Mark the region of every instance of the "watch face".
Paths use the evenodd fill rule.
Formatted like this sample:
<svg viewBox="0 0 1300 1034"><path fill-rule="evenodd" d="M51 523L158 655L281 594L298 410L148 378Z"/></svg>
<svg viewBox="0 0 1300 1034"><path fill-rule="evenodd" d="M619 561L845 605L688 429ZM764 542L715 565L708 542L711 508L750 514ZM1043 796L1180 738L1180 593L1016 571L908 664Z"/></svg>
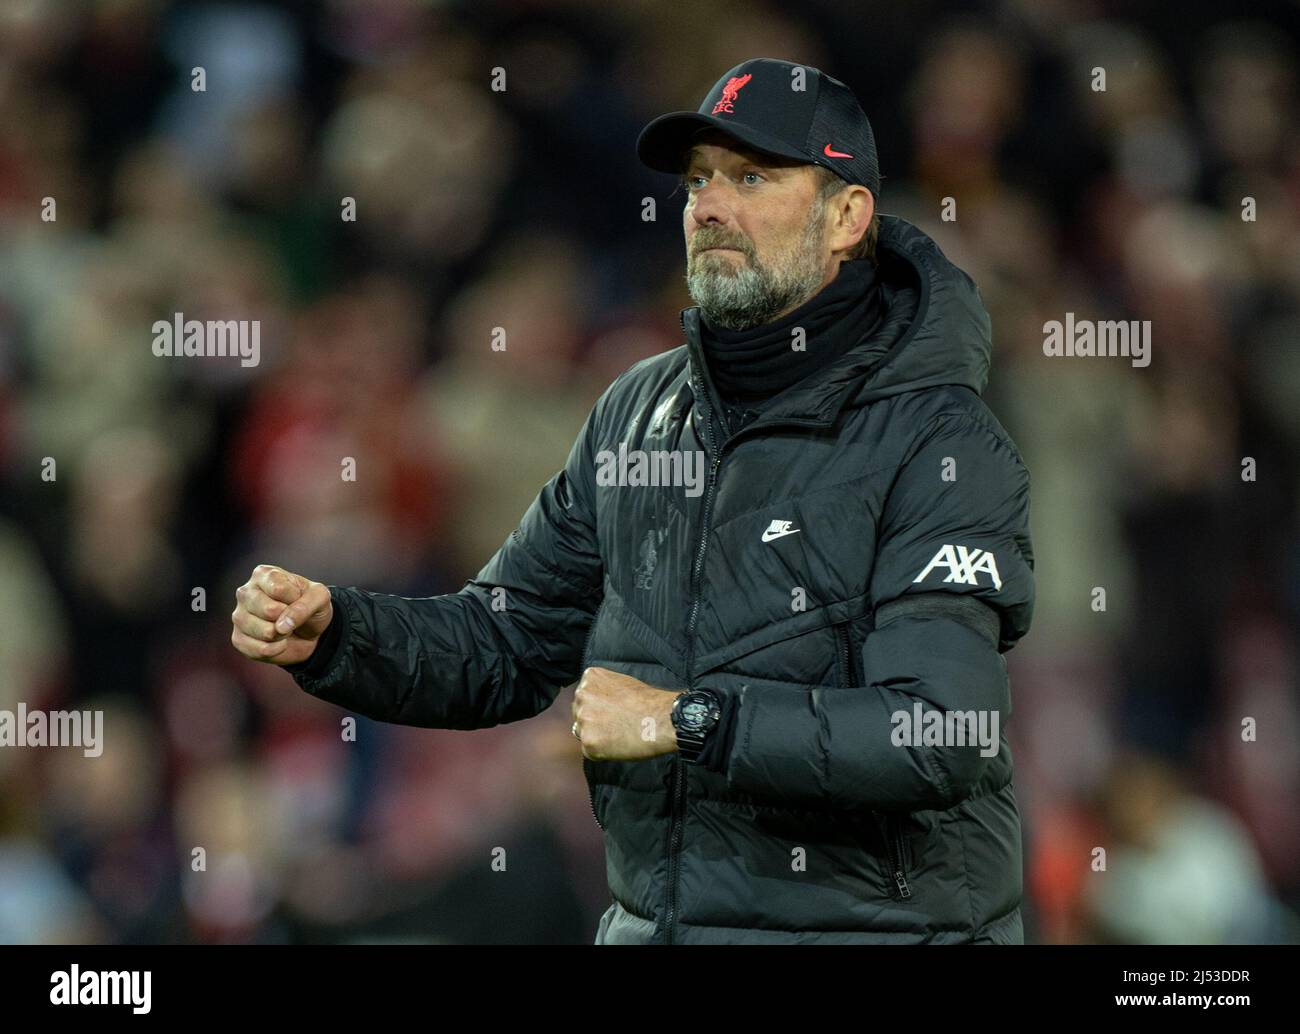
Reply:
<svg viewBox="0 0 1300 1034"><path fill-rule="evenodd" d="M682 723L690 730L698 730L704 726L710 711L709 705L702 701L688 701L683 703L681 710Z"/></svg>

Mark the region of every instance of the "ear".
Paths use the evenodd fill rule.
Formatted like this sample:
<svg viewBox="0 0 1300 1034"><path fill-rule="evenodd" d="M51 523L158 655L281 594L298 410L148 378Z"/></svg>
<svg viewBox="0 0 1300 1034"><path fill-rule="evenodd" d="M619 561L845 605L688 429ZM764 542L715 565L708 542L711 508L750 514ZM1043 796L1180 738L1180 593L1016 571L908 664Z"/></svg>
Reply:
<svg viewBox="0 0 1300 1034"><path fill-rule="evenodd" d="M830 200L831 220L828 235L828 242L832 252L846 251L859 242L866 233L875 210L874 198L868 188L855 184L849 184Z"/></svg>

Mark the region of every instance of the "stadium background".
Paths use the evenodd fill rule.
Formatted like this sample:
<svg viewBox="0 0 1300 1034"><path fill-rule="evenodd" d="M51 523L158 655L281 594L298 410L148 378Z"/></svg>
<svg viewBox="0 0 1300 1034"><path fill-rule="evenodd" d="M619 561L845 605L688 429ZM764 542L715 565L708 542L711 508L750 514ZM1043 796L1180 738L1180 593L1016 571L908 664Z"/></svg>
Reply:
<svg viewBox="0 0 1300 1034"><path fill-rule="evenodd" d="M1038 606L1032 633L1009 657L1015 710L1010 726L1026 840L1026 939L1035 942L1296 941L1300 892L1300 708L1296 705L1300 589L1300 135L1296 131L1300 6L1055 2L764 5L760 4L327 2L277 5L23 0L0 9L0 707L104 708L106 751L93 761L74 749L0 748L0 942L590 941L607 898L601 846L567 719L570 690L536 720L467 734L360 723L355 744L340 739L340 711L305 696L281 670L241 659L228 642L234 589L263 561L325 581L414 596L456 591L490 556L564 457L592 400L635 359L676 346L684 289L679 193L634 159L636 132L658 112L694 106L723 69L754 55L811 63L850 83L874 122L885 178L881 209L918 222L978 283L993 316L995 355L988 400L1020 446L1032 475ZM189 318L261 319L261 361L154 358L149 325L179 310ZM1154 361L1044 358L1041 325L1070 311L1084 318L1152 320ZM357 457L358 481L340 480L339 457ZM509 329L507 353L489 350L494 326ZM958 200L955 224L936 218L947 196ZM1107 872L1090 870L1094 846L1108 848ZM1242 717L1258 720L1258 741L1242 742ZM207 871L191 872L192 846L206 848ZM642 197L657 199L658 221L642 221ZM356 198L357 221L340 219L342 197ZM57 221L41 221L42 198L57 199ZM57 458L57 481L41 480L42 458ZM190 90L192 67L206 69L206 92ZM492 848L506 847L507 871L492 871ZM1243 456L1257 460L1257 481L1241 479ZM1107 588L1106 612L1092 610L1093 587Z"/></svg>

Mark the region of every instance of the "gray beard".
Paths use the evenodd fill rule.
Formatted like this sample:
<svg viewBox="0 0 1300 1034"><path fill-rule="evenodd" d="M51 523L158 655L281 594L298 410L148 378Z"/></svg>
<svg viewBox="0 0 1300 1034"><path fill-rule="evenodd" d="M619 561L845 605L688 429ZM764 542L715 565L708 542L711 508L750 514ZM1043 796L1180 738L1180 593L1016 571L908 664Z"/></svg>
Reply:
<svg viewBox="0 0 1300 1034"><path fill-rule="evenodd" d="M814 204L810 218L799 246L790 258L771 267L763 264L746 248L746 262L738 267L729 258L701 253L688 257L686 281L689 294L711 326L741 331L771 322L781 313L794 308L811 298L821 286L825 273L821 251L824 230L821 210Z"/></svg>

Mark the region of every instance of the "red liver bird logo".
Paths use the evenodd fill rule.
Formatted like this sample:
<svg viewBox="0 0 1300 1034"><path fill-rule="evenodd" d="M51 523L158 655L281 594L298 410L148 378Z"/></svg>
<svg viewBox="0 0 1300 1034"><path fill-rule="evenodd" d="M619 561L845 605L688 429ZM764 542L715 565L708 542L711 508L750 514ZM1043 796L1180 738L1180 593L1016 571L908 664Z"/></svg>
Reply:
<svg viewBox="0 0 1300 1034"><path fill-rule="evenodd" d="M748 73L743 76L731 77L724 86L721 98L712 109L711 114L716 114L720 111L734 113L733 104L740 89L746 85L752 77L752 73Z"/></svg>

